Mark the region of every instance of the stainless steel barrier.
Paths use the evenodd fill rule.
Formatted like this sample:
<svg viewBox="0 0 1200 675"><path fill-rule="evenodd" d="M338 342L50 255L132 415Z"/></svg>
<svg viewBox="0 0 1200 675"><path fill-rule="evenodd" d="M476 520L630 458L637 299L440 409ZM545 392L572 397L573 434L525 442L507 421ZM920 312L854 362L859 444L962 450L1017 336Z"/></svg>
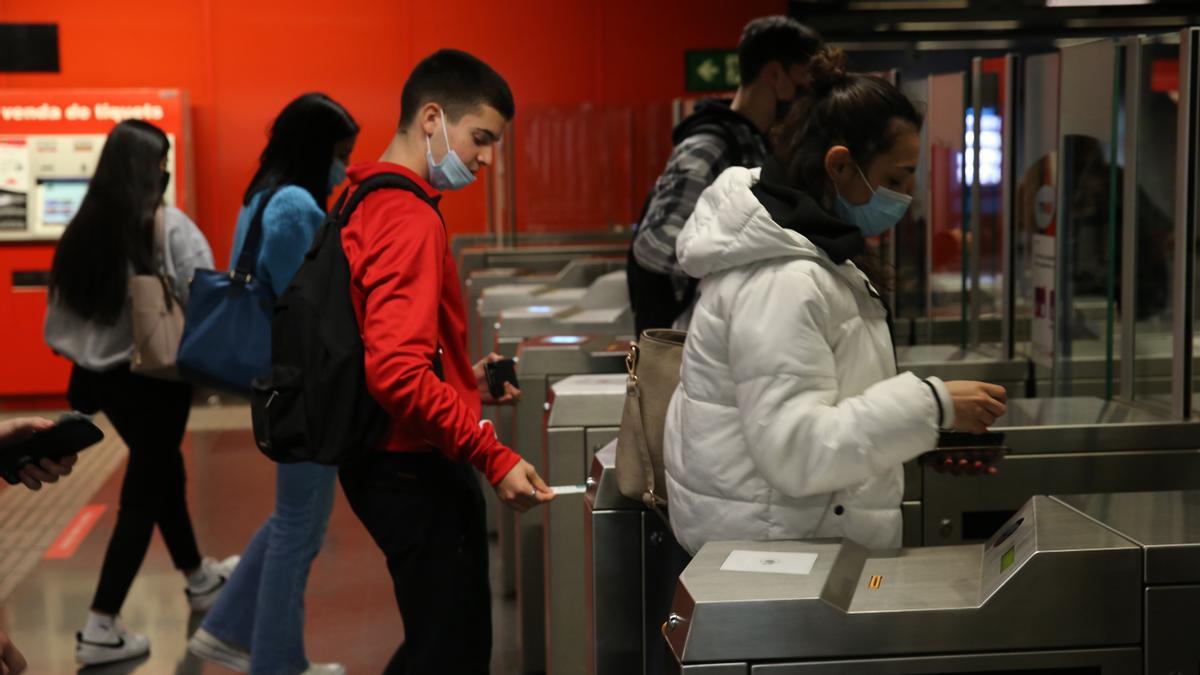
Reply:
<svg viewBox="0 0 1200 675"><path fill-rule="evenodd" d="M905 509L906 527L916 520L922 524L919 542L907 531L905 544L942 545L985 539L1033 494L1125 492L1185 489L1200 489L1200 424L1175 420L1115 401L1082 397L1009 400L1009 411L992 429L1003 433L1011 454L999 464L997 476L953 476L927 467L909 471Z"/></svg>
<svg viewBox="0 0 1200 675"><path fill-rule="evenodd" d="M501 311L497 325L495 352L511 356L522 341L534 335L603 333L625 339L633 339L633 317L629 302L625 271L614 271L597 278L574 304L567 306L560 304L543 304L505 309Z"/></svg>
<svg viewBox="0 0 1200 675"><path fill-rule="evenodd" d="M616 444L612 442L594 454L584 505L584 568L585 672L589 675L658 675L668 671L674 662L666 643L662 640L659 627L670 608L677 579L691 558L676 542L668 524L638 502L623 497L618 489L615 468Z"/></svg>
<svg viewBox="0 0 1200 675"><path fill-rule="evenodd" d="M497 329L502 311L518 307L566 308L578 305L584 299L587 289L599 279L624 268L624 261L611 258L586 258L572 261L552 276L537 275L540 283L528 283L519 277L513 278L512 283L496 284L481 291L474 305L469 305L470 321L478 328L470 334L472 351L480 358L495 349ZM621 290L627 299L627 290Z"/></svg>
<svg viewBox="0 0 1200 675"><path fill-rule="evenodd" d="M546 639L546 672L550 675L583 675L586 671L583 658L587 637L587 626L583 612L585 585L584 504L585 481L595 453L617 437L626 392L626 374L573 376L554 384L554 398L546 431L547 437L544 460L552 484L556 486L556 499L542 512L544 533L544 620Z"/></svg>
<svg viewBox="0 0 1200 675"><path fill-rule="evenodd" d="M1034 497L986 543L945 547L870 551L848 541L715 542L705 545L681 576L671 615L664 617L663 631L684 673L759 673L770 675L997 672L1126 674L1142 672L1142 550L1138 545L1049 497Z"/></svg>
<svg viewBox="0 0 1200 675"><path fill-rule="evenodd" d="M719 542L706 545L680 577L672 613L664 619L663 631L684 673L763 673L769 675L1007 672L1174 675L1195 672L1200 661L1200 643L1194 639L1194 616L1200 604L1200 491L1157 492L1033 497L984 544L870 552L850 542Z"/></svg>
<svg viewBox="0 0 1200 675"><path fill-rule="evenodd" d="M557 380L570 375L592 373L620 373L625 371L624 357L630 347L628 342L615 341L607 335L557 335L531 338L520 345L517 354L517 371L523 394L521 401L509 417L504 418L502 440L518 450L545 477L542 461L543 434L551 387ZM516 593L516 569L515 514L497 501L491 510L495 511L499 540L502 591L508 595Z"/></svg>

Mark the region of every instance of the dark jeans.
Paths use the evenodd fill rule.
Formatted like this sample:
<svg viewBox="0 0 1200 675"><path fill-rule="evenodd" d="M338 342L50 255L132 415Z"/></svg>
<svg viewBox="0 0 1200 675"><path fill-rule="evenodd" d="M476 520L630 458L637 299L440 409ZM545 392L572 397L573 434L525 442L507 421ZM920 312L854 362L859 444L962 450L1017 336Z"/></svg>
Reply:
<svg viewBox="0 0 1200 675"><path fill-rule="evenodd" d="M129 458L122 486L117 522L104 559L92 609L107 614L118 614L148 549L155 525L159 528L175 566L183 571L196 568L201 562L186 501L184 460L180 449L191 405L192 391L189 385L148 378L130 373L127 366L104 372L91 372L76 366L68 396L73 407L84 410L100 408L129 448Z"/></svg>
<svg viewBox="0 0 1200 675"><path fill-rule="evenodd" d="M384 671L386 675L426 675L430 673L488 674L492 639L485 507L481 490L471 467L453 462L436 452L406 453L376 453L340 470L341 482L351 507L385 555L406 637Z"/></svg>

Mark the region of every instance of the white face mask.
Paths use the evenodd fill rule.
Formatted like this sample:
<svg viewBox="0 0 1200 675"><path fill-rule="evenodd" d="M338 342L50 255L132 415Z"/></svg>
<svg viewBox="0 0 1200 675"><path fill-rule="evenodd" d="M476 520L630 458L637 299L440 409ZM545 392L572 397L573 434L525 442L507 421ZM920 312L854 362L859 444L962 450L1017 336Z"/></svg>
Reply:
<svg viewBox="0 0 1200 675"><path fill-rule="evenodd" d="M440 110L443 133L446 142L447 152L440 164L434 162L429 134L426 138L427 144L427 161L431 185L438 190L456 190L467 186L475 180L475 176L450 146L446 124L444 110Z"/></svg>

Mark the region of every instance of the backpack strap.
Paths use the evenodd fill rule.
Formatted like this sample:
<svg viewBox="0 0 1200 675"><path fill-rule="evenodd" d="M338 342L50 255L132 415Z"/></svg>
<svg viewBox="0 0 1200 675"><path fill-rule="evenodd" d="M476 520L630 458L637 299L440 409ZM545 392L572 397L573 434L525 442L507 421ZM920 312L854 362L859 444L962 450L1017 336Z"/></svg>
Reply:
<svg viewBox="0 0 1200 675"><path fill-rule="evenodd" d="M370 193L380 189L401 189L411 193L429 206L435 213L445 227L444 219L438 206L438 199L428 195L411 179L401 174L395 173L380 173L369 177L361 183L357 187L344 205L341 204L346 199L349 188L345 191L332 212L339 228L344 227L357 207Z"/></svg>
<svg viewBox="0 0 1200 675"><path fill-rule="evenodd" d="M445 227L444 219L438 206L438 199L430 196L410 178L398 173L381 173L370 176L355 188L352 195L349 187L345 189L330 213L331 224L339 229L345 227L354 211L363 200L372 192L382 189L398 189L410 192L428 205L434 212ZM439 380L445 381L442 359L442 349L439 343L431 360L434 373Z"/></svg>
<svg viewBox="0 0 1200 675"><path fill-rule="evenodd" d="M253 277L256 270L258 258L263 238L263 218L267 205L281 186L275 186L263 193L253 215L246 234L239 257L231 276L236 280L248 283Z"/></svg>

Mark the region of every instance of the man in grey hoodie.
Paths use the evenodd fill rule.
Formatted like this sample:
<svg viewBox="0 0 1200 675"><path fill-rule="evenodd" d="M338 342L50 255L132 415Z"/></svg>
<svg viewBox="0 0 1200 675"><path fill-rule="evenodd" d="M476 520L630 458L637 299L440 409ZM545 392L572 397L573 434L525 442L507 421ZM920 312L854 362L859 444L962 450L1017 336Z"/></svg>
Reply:
<svg viewBox="0 0 1200 675"><path fill-rule="evenodd" d="M630 295L638 336L646 328L685 327L697 284L680 267L676 253L676 237L691 214L702 191L730 166L761 167L771 151L767 132L785 117L792 103L808 88L807 62L823 44L819 34L786 16L769 16L752 20L744 29L738 49L740 84L732 101L707 100L700 102L694 113L680 123L673 132L674 150L651 192L636 231L628 262Z"/></svg>

